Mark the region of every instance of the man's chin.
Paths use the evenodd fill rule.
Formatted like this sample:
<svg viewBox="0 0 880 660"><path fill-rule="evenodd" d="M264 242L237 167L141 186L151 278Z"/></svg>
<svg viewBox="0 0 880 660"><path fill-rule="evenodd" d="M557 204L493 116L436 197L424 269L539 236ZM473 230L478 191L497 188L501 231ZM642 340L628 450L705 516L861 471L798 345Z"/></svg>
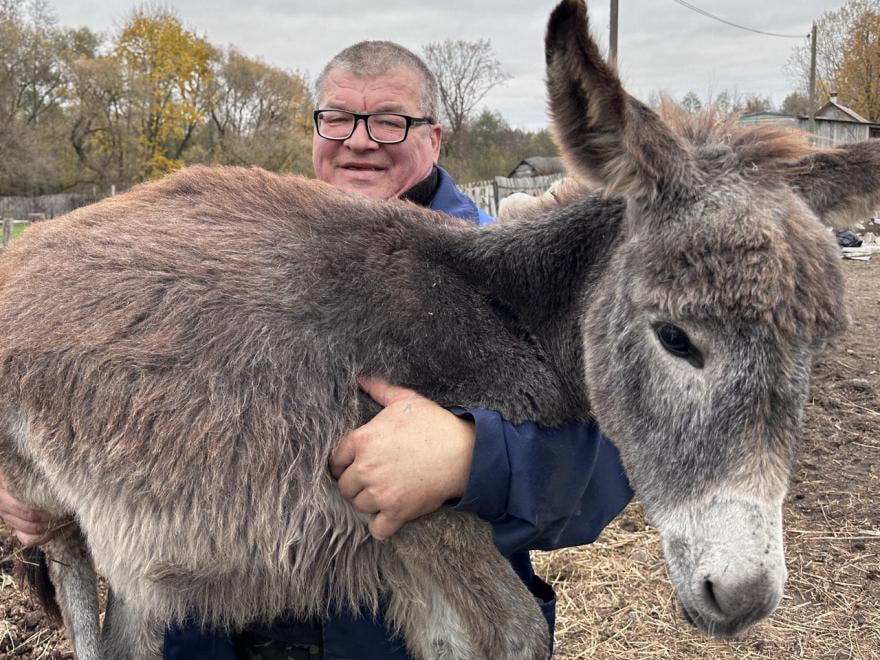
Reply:
<svg viewBox="0 0 880 660"><path fill-rule="evenodd" d="M394 191L390 190L389 186L384 176L379 176L368 179L360 176L351 178L344 176L333 182L333 185L342 190L359 194L377 200L384 200L395 196Z"/></svg>

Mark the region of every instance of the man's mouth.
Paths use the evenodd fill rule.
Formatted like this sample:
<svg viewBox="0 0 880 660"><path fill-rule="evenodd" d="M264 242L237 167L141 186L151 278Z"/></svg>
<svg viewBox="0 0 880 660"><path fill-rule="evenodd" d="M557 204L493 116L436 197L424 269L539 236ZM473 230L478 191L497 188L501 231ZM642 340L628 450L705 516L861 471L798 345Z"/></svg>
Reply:
<svg viewBox="0 0 880 660"><path fill-rule="evenodd" d="M371 172L372 171L378 172L386 170L385 168L380 166L366 163L348 163L341 165L341 168L346 170L355 171Z"/></svg>

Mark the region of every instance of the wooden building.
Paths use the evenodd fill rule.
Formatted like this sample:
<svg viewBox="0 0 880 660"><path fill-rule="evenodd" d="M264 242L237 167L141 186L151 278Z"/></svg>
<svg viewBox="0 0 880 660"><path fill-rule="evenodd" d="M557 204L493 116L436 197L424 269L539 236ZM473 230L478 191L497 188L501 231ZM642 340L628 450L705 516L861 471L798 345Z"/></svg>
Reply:
<svg viewBox="0 0 880 660"><path fill-rule="evenodd" d="M564 170L561 157L544 157L537 156L524 159L508 174L508 178L533 177L562 174Z"/></svg>
<svg viewBox="0 0 880 660"><path fill-rule="evenodd" d="M819 146L834 146L880 137L880 124L870 122L851 109L837 102L836 96L832 96L830 101L820 108L815 115L815 126L814 141ZM810 119L805 116L796 116L775 112L762 112L745 115L740 119L741 123L779 123L794 126L806 132L810 132Z"/></svg>

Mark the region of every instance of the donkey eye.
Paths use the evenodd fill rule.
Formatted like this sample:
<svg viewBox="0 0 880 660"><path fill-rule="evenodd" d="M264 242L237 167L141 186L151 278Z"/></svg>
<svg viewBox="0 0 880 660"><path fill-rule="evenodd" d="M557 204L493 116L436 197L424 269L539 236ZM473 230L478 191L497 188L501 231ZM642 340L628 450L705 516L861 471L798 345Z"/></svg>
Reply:
<svg viewBox="0 0 880 660"><path fill-rule="evenodd" d="M687 360L690 364L696 368L703 368L704 362L703 357L699 350L692 344L686 332L680 328L670 323L656 323L654 327L655 334L665 350L676 357Z"/></svg>

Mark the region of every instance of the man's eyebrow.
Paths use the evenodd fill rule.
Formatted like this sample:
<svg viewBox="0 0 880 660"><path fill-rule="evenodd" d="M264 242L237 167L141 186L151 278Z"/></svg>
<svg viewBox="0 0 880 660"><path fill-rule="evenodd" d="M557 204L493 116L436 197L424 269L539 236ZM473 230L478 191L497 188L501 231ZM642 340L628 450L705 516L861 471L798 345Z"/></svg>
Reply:
<svg viewBox="0 0 880 660"><path fill-rule="evenodd" d="M397 103L391 102L378 104L372 112L385 112L405 114L403 106ZM341 110L351 112L355 112L346 107L346 104L342 103L337 103L332 100L327 100L322 107L326 109Z"/></svg>
<svg viewBox="0 0 880 660"><path fill-rule="evenodd" d="M397 103L390 102L388 103L382 103L377 106L375 112L386 112L403 113L403 106Z"/></svg>

